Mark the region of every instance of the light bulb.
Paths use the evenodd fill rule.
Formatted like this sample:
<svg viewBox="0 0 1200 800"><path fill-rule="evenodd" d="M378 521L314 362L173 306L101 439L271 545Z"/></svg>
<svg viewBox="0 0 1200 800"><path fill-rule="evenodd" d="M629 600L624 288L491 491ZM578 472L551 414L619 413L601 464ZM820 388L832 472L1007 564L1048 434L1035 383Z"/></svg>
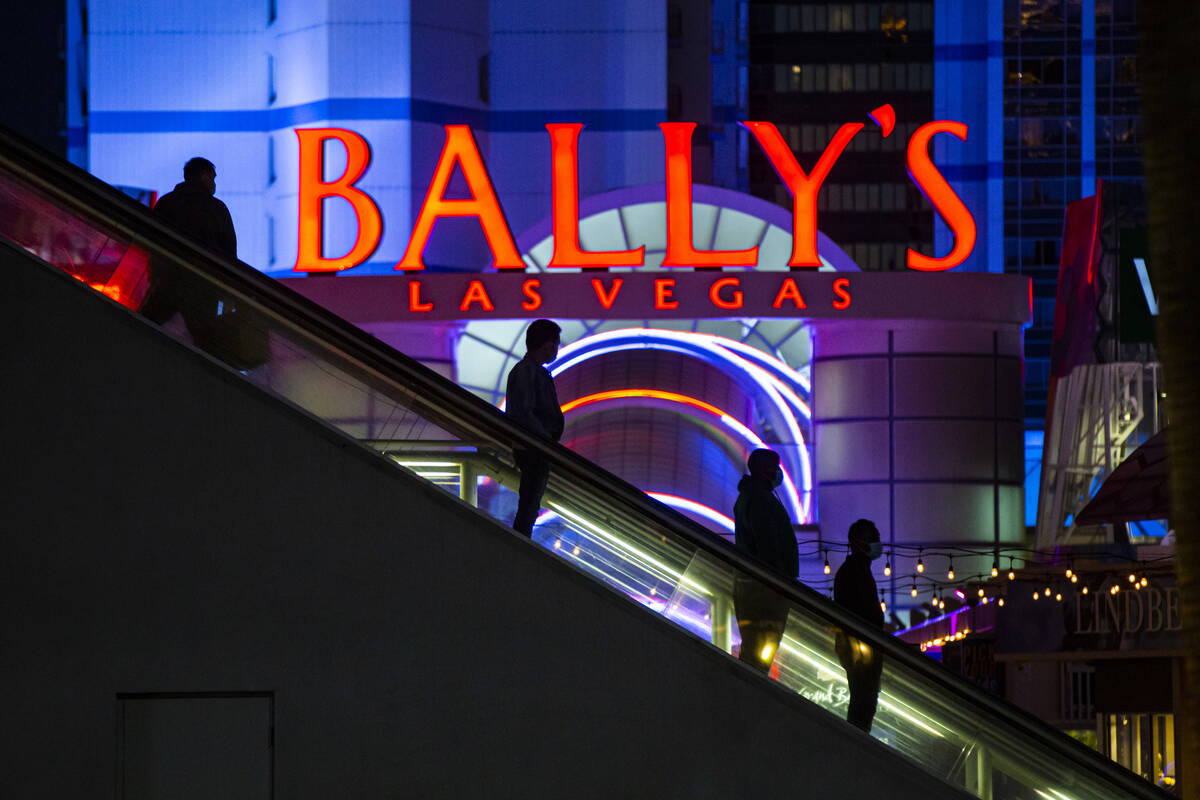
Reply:
<svg viewBox="0 0 1200 800"><path fill-rule="evenodd" d="M924 568L923 560L919 557L916 567L918 573L923 573L925 566Z"/></svg>
<svg viewBox="0 0 1200 800"><path fill-rule="evenodd" d="M1089 588L1085 585L1081 590L1083 595L1085 595L1089 594Z"/></svg>
<svg viewBox="0 0 1200 800"><path fill-rule="evenodd" d="M981 587L977 591L978 596L982 598L985 594L985 590Z"/></svg>
<svg viewBox="0 0 1200 800"><path fill-rule="evenodd" d="M998 566L997 562L994 562L991 569L990 573L993 578L997 577L999 573Z"/></svg>
<svg viewBox="0 0 1200 800"><path fill-rule="evenodd" d="M1131 583L1135 583L1137 579L1135 575L1136 574L1131 573L1128 577L1129 582Z"/></svg>
<svg viewBox="0 0 1200 800"><path fill-rule="evenodd" d="M915 598L918 594L918 590L916 584L914 583L912 587L910 592L911 596Z"/></svg>
<svg viewBox="0 0 1200 800"><path fill-rule="evenodd" d="M824 574L829 575L831 572L831 568L829 563L826 559L826 561L823 568Z"/></svg>
<svg viewBox="0 0 1200 800"><path fill-rule="evenodd" d="M1010 581L1015 579L1015 573L1014 571L1010 569L1007 575L1007 576Z"/></svg>
<svg viewBox="0 0 1200 800"><path fill-rule="evenodd" d="M1140 583L1142 587L1148 586L1148 580L1146 577L1142 577Z"/></svg>
<svg viewBox="0 0 1200 800"><path fill-rule="evenodd" d="M1073 571L1070 567L1065 570L1065 576L1069 578L1073 576Z"/></svg>
<svg viewBox="0 0 1200 800"><path fill-rule="evenodd" d="M1003 607L1005 603L1005 601L1003 597L1002 597L997 600L997 602L998 606Z"/></svg>
<svg viewBox="0 0 1200 800"><path fill-rule="evenodd" d="M1056 601L1061 602L1062 600L1062 594L1060 593L1056 593L1055 597Z"/></svg>
<svg viewBox="0 0 1200 800"><path fill-rule="evenodd" d="M955 575L954 571L952 567L950 567L947 572L947 578L950 580L954 580L955 576Z"/></svg>
<svg viewBox="0 0 1200 800"><path fill-rule="evenodd" d="M882 611L886 613L887 609L886 602L881 600L880 604L881 608Z"/></svg>
<svg viewBox="0 0 1200 800"><path fill-rule="evenodd" d="M1073 584L1078 582L1078 575L1074 574L1070 575L1070 579Z"/></svg>
<svg viewBox="0 0 1200 800"><path fill-rule="evenodd" d="M1051 591L1049 587L1045 587L1044 590L1044 595L1049 598Z"/></svg>
<svg viewBox="0 0 1200 800"><path fill-rule="evenodd" d="M892 570L890 563L890 556L885 560L884 576L891 576Z"/></svg>
<svg viewBox="0 0 1200 800"><path fill-rule="evenodd" d="M1036 591L1032 592L1032 596L1035 601L1039 599L1040 597L1040 593Z"/></svg>

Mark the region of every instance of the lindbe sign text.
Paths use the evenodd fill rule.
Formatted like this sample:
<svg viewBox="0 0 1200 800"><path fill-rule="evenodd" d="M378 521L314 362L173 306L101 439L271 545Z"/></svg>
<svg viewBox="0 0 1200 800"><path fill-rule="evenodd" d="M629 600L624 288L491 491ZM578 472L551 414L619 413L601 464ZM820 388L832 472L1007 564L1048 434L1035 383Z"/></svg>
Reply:
<svg viewBox="0 0 1200 800"><path fill-rule="evenodd" d="M371 163L370 145L359 133L341 128L295 129L299 142L299 227L296 272L334 272L350 269L366 261L379 245L383 229L382 213L370 195L356 185ZM472 217L478 221L497 270L526 270L469 125L445 125L445 144L397 270L424 270L423 254L438 219L445 217ZM820 187L853 138L865 127L861 122L845 123L839 128L809 173L803 169L772 122L749 121L741 123L753 136L793 197L793 248L787 265L794 268L818 268L821 264L817 251L817 197ZM757 263L758 247L735 250L701 250L693 245L691 142L696 123L660 122L664 145L666 196L666 249L663 268L750 267ZM552 161L552 214L554 249L548 268L638 267L644 265L644 247L612 251L584 251L579 240L578 149L582 123L547 123ZM924 193L955 235L952 251L940 257L907 250L907 267L923 271L944 271L959 265L970 255L976 240L975 220L928 155L931 137L943 132L965 141L967 125L942 119L921 125L908 141L906 158L910 177ZM348 201L356 217L357 235L348 253L332 256L323 253L323 204L329 197ZM324 179L324 149L331 140L340 143L346 150L346 167L341 176L329 182ZM889 104L869 113L886 138L895 128L895 113ZM455 168L460 170L471 197L463 199L445 197Z"/></svg>

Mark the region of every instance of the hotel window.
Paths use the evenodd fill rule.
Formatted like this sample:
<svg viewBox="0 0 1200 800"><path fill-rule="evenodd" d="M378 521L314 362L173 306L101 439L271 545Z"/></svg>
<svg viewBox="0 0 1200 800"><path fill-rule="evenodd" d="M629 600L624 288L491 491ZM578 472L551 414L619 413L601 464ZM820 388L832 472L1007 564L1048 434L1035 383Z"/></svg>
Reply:
<svg viewBox="0 0 1200 800"><path fill-rule="evenodd" d="M829 32L846 32L853 30L853 8L849 5L831 5L829 8Z"/></svg>

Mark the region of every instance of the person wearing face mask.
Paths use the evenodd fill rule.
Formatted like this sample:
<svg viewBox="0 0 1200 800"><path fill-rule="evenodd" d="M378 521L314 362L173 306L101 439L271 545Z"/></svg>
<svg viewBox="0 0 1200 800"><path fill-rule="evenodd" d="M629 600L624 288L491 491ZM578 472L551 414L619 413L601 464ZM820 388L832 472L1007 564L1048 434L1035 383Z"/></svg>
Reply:
<svg viewBox="0 0 1200 800"><path fill-rule="evenodd" d="M743 476L738 485L739 495L734 507L736 546L790 579L796 579L798 572L798 548L790 517L774 491L782 482L779 454L767 449L758 449L751 453L747 462L748 475ZM772 590L752 580L739 580L735 586L735 605L739 630L742 640L739 659L763 672L769 671L786 623L788 604Z"/></svg>
<svg viewBox="0 0 1200 800"><path fill-rule="evenodd" d="M879 531L871 520L859 519L850 526L848 537L850 553L835 575L834 586L834 601L856 614L872 626L883 629L884 615L875 581L871 572L871 562L882 555ZM882 667L882 659L872 646L840 630L835 639L835 647L839 660L846 672L850 695L847 720L869 734L876 710Z"/></svg>

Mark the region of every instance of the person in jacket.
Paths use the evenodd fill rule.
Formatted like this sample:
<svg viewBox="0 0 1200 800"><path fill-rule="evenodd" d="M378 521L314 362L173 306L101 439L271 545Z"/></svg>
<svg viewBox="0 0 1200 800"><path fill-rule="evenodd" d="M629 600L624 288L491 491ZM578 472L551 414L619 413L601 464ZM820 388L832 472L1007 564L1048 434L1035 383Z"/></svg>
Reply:
<svg viewBox="0 0 1200 800"><path fill-rule="evenodd" d="M216 188L216 169L210 160L195 156L184 165L184 180L157 201L153 209L154 216L169 227L218 255L236 259L236 236L231 216L225 204L214 196ZM142 315L159 324L163 324L177 313L181 314L194 343L201 344L214 325L220 299L210 285L190 271L159 256L150 260L150 288L141 307Z"/></svg>
<svg viewBox="0 0 1200 800"><path fill-rule="evenodd" d="M735 543L739 548L789 579L795 579L798 574L798 548L790 517L775 493L783 478L778 454L768 449L759 449L752 452L747 461L747 473L738 483L739 494L734 507ZM788 603L773 590L751 579L739 579L735 585L735 606L739 630L742 640L739 659L766 673L772 664L786 623Z"/></svg>
<svg viewBox="0 0 1200 800"><path fill-rule="evenodd" d="M883 630L884 614L880 601L877 587L871 571L871 562L880 557L882 550L879 532L873 522L860 518L850 526L848 534L850 553L835 575L834 588L834 601L859 617L868 625ZM847 720L869 734L876 710L881 678L882 658L872 646L840 630L835 641L835 650L846 673L850 696Z"/></svg>
<svg viewBox="0 0 1200 800"><path fill-rule="evenodd" d="M543 365L556 359L560 344L561 328L555 323L544 318L531 323L526 331L526 355L511 369L507 380L506 415L516 424L530 433L549 442L558 442L563 433L564 419L552 377ZM532 529L538 515L549 474L549 464L538 452L515 447L514 458L521 474L518 508L512 524L516 531L532 538Z"/></svg>

